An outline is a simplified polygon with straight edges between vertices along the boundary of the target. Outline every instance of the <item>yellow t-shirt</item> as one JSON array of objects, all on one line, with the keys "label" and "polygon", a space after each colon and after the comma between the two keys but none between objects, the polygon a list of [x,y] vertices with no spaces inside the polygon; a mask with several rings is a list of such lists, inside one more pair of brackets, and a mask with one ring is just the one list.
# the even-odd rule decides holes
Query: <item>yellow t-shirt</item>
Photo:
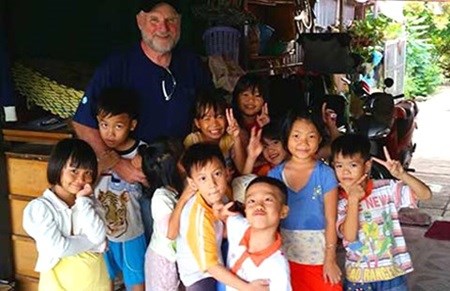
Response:
[{"label": "yellow t-shirt", "polygon": [[[230,134],[226,134],[220,139],[219,144],[219,148],[220,148],[225,160],[227,168],[228,167],[233,167],[234,165],[232,158],[233,158],[231,150],[234,144],[234,139]],[[185,138],[183,143],[185,148],[187,148],[194,144],[205,142],[200,132],[197,131],[190,134]]]}]

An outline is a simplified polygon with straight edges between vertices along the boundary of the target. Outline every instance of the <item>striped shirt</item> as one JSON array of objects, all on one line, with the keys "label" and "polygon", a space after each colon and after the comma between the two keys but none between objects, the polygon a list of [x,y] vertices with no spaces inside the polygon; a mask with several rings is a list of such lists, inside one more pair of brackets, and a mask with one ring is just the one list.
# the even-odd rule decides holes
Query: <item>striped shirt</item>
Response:
[{"label": "striped shirt", "polygon": [[[359,227],[357,240],[350,243],[344,239],[343,243],[346,250],[346,261],[345,266],[347,279],[351,282],[356,282],[363,283],[390,280],[413,271],[411,259],[406,247],[405,241],[400,224],[398,216],[398,210],[403,207],[414,207],[416,203],[410,188],[400,181],[390,180],[375,180],[369,181],[369,185],[374,185],[369,195],[359,202]],[[345,197],[345,193],[339,197],[338,208],[338,214],[337,229],[344,221],[346,216],[348,200]]]},{"label": "striped shirt", "polygon": [[223,265],[220,249],[222,241],[224,227],[222,222],[215,218],[211,207],[207,204],[198,192],[194,197],[191,198],[183,208],[180,219],[180,233],[177,239],[177,261],[181,280],[185,286],[189,286],[203,279],[211,276],[207,271],[209,268],[219,264]]}]

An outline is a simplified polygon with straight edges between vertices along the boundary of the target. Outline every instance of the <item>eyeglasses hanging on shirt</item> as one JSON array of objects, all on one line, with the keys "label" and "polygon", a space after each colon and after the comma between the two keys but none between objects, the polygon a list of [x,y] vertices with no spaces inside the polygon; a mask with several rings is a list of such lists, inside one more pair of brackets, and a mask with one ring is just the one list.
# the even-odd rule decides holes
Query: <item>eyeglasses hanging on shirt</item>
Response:
[{"label": "eyeglasses hanging on shirt", "polygon": [[163,77],[162,80],[161,87],[162,85],[162,90],[164,97],[165,101],[170,101],[175,91],[176,85],[177,84],[175,79],[171,71],[167,68],[165,70],[166,72]]}]

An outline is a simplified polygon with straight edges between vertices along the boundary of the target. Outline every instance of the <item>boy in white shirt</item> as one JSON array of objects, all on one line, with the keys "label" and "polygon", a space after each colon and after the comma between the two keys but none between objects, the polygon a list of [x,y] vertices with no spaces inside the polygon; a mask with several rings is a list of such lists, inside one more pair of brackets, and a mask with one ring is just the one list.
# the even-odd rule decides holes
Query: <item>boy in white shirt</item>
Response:
[{"label": "boy in white shirt", "polygon": [[[270,282],[270,290],[285,291],[291,290],[289,264],[281,249],[282,243],[280,234],[278,231],[280,220],[287,216],[289,208],[286,204],[287,187],[280,181],[271,177],[261,176],[252,180],[246,189],[245,200],[245,218],[241,215],[232,214],[229,212],[231,203],[227,204],[222,213],[228,216],[226,220],[229,245],[229,249],[227,267],[235,274],[246,281],[250,281],[260,279],[268,279]],[[227,286],[227,290],[234,290],[236,289]]]}]

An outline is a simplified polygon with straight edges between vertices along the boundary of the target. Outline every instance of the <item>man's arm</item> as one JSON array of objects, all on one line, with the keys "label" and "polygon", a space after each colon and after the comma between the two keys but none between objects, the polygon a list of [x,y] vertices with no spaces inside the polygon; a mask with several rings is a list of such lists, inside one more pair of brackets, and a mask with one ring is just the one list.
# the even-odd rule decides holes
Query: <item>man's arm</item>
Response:
[{"label": "man's arm", "polygon": [[[87,142],[94,150],[97,156],[98,157],[102,157],[109,149],[103,142],[100,136],[98,129],[87,126],[72,120],[72,125],[75,131],[77,136]],[[132,165],[130,160],[120,158],[114,165],[111,165],[111,167],[120,177],[129,183],[139,182],[146,183],[146,180],[143,172],[137,169]]]},{"label": "man's arm", "polygon": [[108,148],[104,143],[101,138],[98,129],[87,126],[82,124],[75,121],[72,121],[72,125],[75,131],[77,136],[87,142],[94,150],[97,156],[99,156],[104,152],[108,150]]}]

